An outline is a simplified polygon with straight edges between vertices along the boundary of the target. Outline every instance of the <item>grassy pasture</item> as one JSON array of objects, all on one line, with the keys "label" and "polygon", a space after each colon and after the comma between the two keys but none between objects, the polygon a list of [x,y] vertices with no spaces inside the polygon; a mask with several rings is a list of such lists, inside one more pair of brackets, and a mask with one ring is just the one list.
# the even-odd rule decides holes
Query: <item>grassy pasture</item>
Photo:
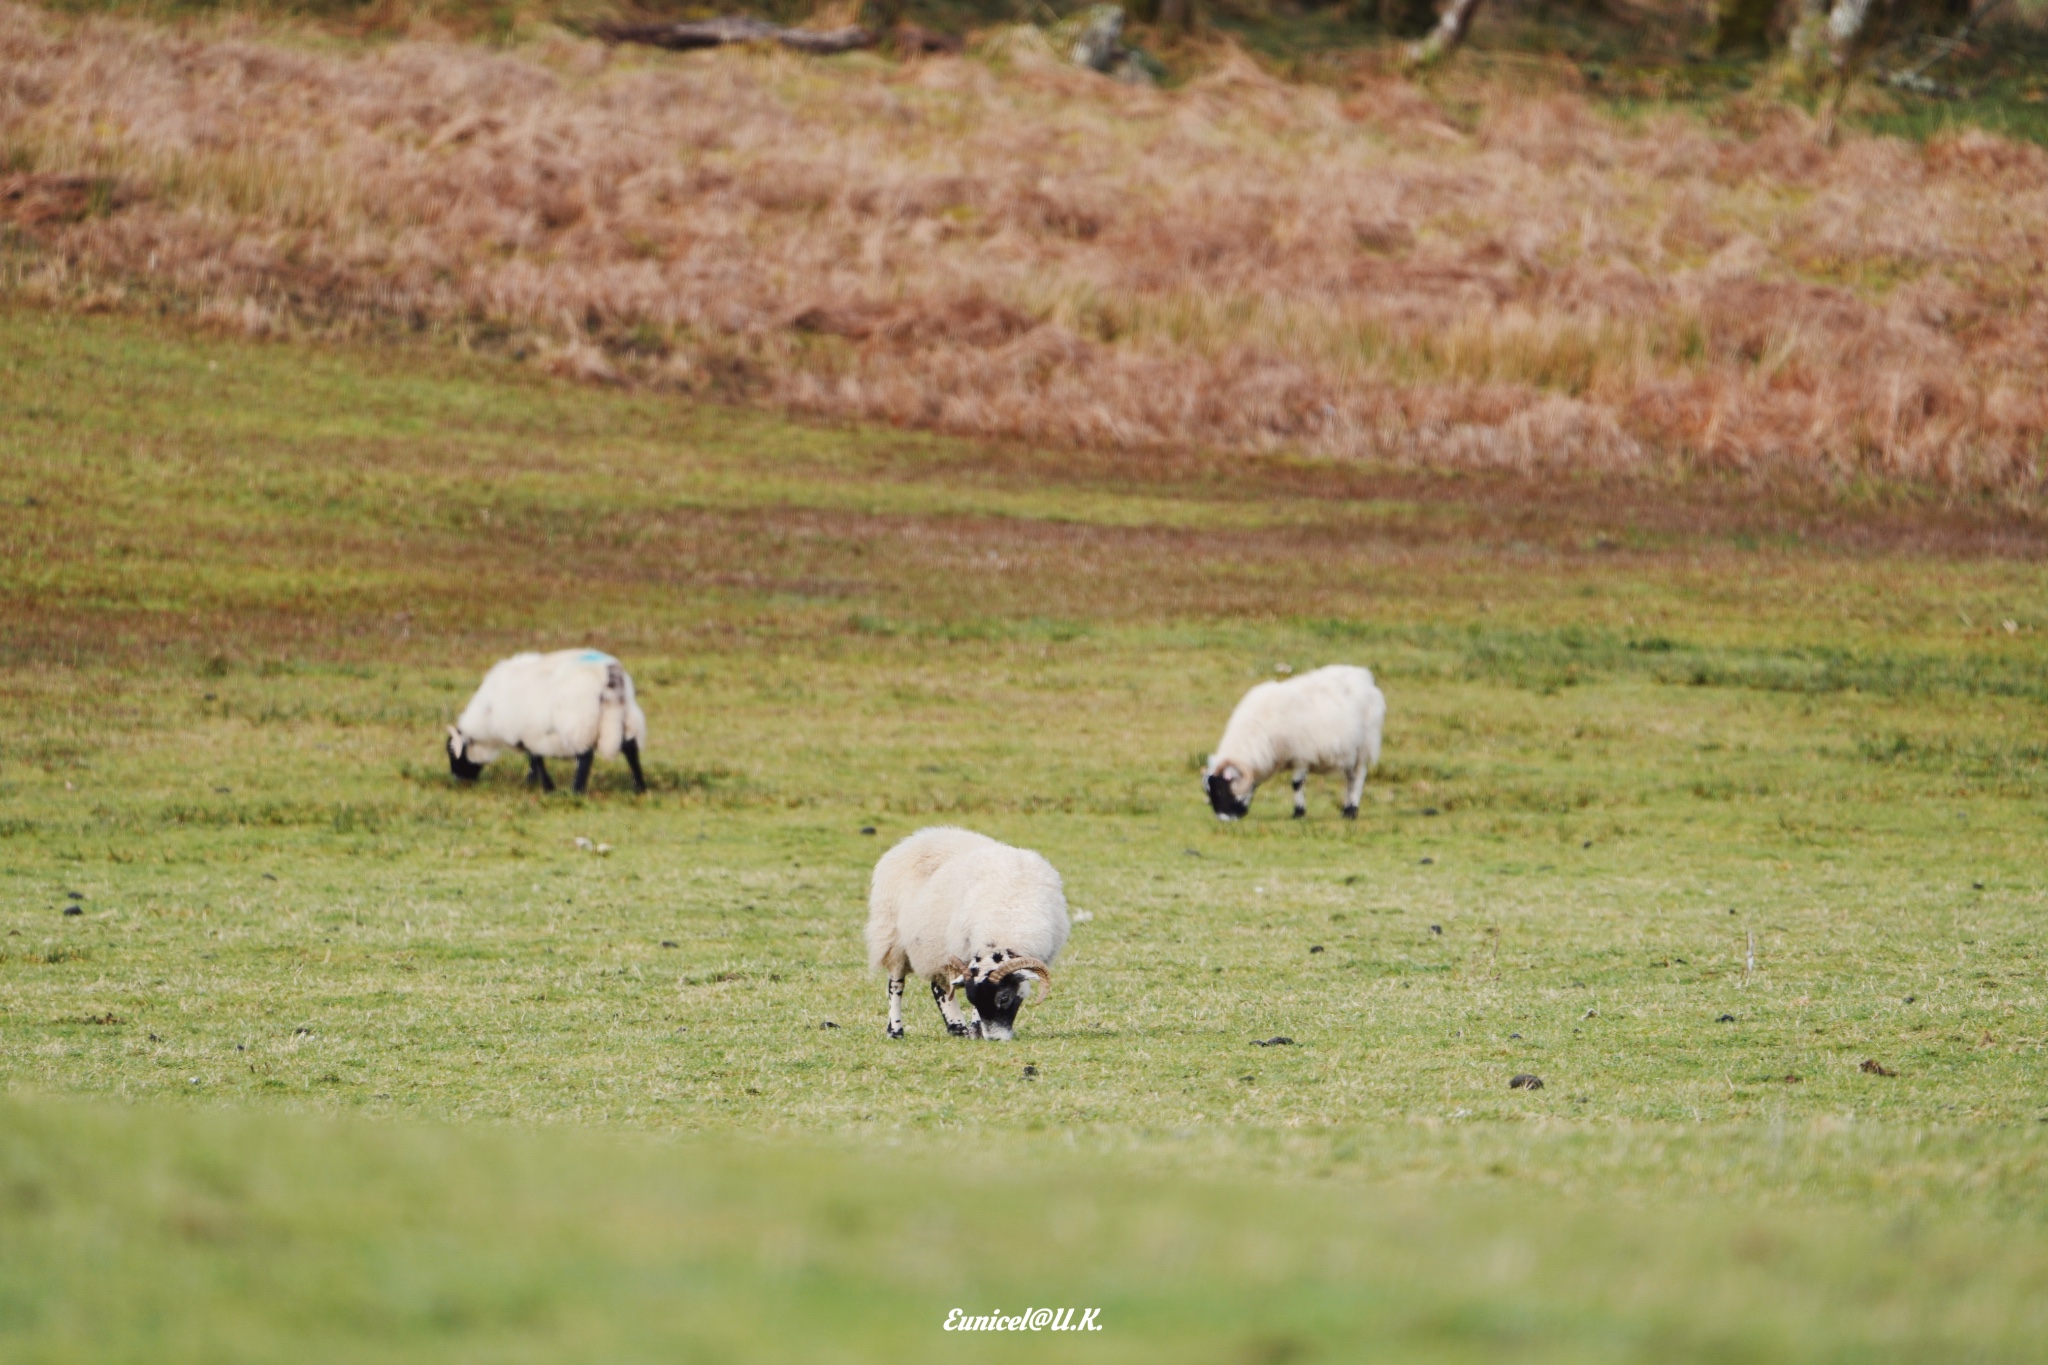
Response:
[{"label": "grassy pasture", "polygon": [[[1017,1349],[1131,1359],[1425,1359],[2038,1359],[2048,1285],[2042,1013],[2048,599],[2030,512],[1877,490],[1831,498],[1759,487],[1429,477],[1335,464],[997,448],[581,389],[434,352],[262,347],[101,318],[0,311],[0,688],[0,1077],[0,1339],[24,1359],[436,1355],[867,1359],[938,1354],[948,1305],[1107,1304],[1117,1328],[1097,1343],[1035,1337]],[[956,1043],[921,1001],[893,1047],[858,945],[865,871],[889,840],[936,819],[967,823],[1047,852],[1088,920],[1011,1047]],[[649,797],[604,770],[590,799],[529,793],[506,764],[468,791],[448,783],[436,738],[488,661],[511,648],[592,641],[628,659],[652,721]],[[1320,778],[1304,823],[1271,791],[1237,827],[1206,816],[1195,766],[1254,678],[1339,658],[1372,663],[1391,697],[1387,761],[1355,826]],[[994,1262],[965,1211],[1014,1200],[1024,1250]]]}]

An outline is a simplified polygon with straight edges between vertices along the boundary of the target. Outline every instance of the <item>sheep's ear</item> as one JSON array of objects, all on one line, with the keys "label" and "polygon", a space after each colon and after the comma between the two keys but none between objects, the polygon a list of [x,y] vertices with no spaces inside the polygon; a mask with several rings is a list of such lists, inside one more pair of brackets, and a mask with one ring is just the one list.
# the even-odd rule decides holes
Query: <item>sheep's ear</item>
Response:
[{"label": "sheep's ear", "polygon": [[1225,763],[1220,770],[1220,775],[1224,777],[1226,781],[1234,784],[1242,776],[1241,772],[1235,764]]}]

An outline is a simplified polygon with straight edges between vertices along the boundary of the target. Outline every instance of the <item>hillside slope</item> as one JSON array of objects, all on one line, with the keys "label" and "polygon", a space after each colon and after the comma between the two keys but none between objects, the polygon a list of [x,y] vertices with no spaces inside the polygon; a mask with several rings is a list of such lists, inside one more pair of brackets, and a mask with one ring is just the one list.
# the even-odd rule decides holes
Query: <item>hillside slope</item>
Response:
[{"label": "hillside slope", "polygon": [[557,33],[507,51],[433,40],[339,47],[243,24],[179,30],[0,7],[0,218],[7,288],[98,306],[167,302],[253,333],[423,327],[532,356],[562,371],[965,433],[1098,445],[1274,449],[1444,465],[1619,470],[1671,465],[1899,476],[1958,488],[2038,487],[2048,407],[2037,380],[2048,354],[2048,152],[1971,129],[1917,144],[1859,135],[1827,150],[1794,105],[1737,100],[1716,123],[1669,110],[1622,122],[1587,103],[1574,68],[1537,66],[1516,81],[1445,74],[1430,86],[1359,74],[1343,89],[1282,83],[1239,56],[1177,90],[1131,89],[1064,66],[1032,30],[1007,30],[976,56],[909,63],[730,51],[682,56],[611,50]]}]

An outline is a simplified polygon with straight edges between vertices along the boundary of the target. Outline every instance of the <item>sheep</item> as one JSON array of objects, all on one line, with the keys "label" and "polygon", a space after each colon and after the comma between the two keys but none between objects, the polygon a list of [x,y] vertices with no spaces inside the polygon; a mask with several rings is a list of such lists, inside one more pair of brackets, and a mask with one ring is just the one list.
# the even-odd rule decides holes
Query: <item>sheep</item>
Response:
[{"label": "sheep", "polygon": [[[925,827],[899,842],[879,859],[872,877],[866,938],[871,970],[888,973],[889,1039],[903,1037],[902,996],[905,977],[913,972],[926,979],[950,1035],[1004,1041],[1012,1039],[1017,1012],[1030,995],[1033,980],[1051,990],[1050,965],[1069,936],[1069,914],[1059,873],[1041,856],[959,827]],[[975,1018],[966,1018],[954,997],[963,984]]]},{"label": "sheep", "polygon": [[636,793],[647,790],[638,753],[646,732],[645,717],[635,698],[632,681],[618,660],[593,648],[517,655],[495,664],[448,733],[447,750],[451,771],[458,780],[473,781],[502,750],[517,749],[529,757],[529,784],[537,782],[546,793],[555,790],[544,759],[576,757],[573,791],[586,791],[593,758],[623,755],[632,770]]},{"label": "sheep", "polygon": [[1233,711],[1217,749],[1204,767],[1203,778],[1212,809],[1225,823],[1246,816],[1256,787],[1278,770],[1291,769],[1295,818],[1306,817],[1304,786],[1308,772],[1342,771],[1346,779],[1344,818],[1356,819],[1368,771],[1379,762],[1386,703],[1368,668],[1333,664],[1282,682],[1264,681],[1251,688]]}]

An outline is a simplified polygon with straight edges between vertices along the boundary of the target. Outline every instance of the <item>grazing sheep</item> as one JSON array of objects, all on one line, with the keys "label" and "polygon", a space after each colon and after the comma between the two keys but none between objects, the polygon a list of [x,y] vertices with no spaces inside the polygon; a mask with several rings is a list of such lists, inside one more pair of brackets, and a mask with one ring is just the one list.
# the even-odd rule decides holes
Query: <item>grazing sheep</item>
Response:
[{"label": "grazing sheep", "polygon": [[1246,816],[1256,787],[1277,771],[1291,768],[1295,819],[1306,816],[1304,785],[1309,772],[1343,771],[1347,781],[1343,816],[1355,820],[1368,772],[1379,760],[1386,702],[1367,668],[1333,664],[1285,681],[1264,681],[1252,687],[1233,711],[1217,750],[1204,768],[1204,781],[1213,810],[1225,822]]},{"label": "grazing sheep", "polygon": [[502,750],[517,749],[529,757],[529,780],[550,792],[555,789],[544,759],[574,757],[577,763],[572,790],[585,792],[594,756],[627,758],[638,793],[647,790],[639,759],[639,746],[645,737],[645,717],[635,698],[632,681],[617,659],[594,649],[518,654],[493,666],[449,733],[447,752],[454,777],[472,781]]},{"label": "grazing sheep", "polygon": [[[994,1040],[1011,1039],[1018,1010],[1028,997],[1032,980],[1051,988],[1050,964],[1069,937],[1069,914],[1059,873],[1041,856],[956,827],[929,827],[907,837],[883,855],[873,871],[866,938],[871,969],[888,972],[889,1038],[903,1037],[901,1003],[904,980],[912,972],[927,980],[949,1034]],[[976,1017],[969,1021],[953,998],[962,984]]]}]

